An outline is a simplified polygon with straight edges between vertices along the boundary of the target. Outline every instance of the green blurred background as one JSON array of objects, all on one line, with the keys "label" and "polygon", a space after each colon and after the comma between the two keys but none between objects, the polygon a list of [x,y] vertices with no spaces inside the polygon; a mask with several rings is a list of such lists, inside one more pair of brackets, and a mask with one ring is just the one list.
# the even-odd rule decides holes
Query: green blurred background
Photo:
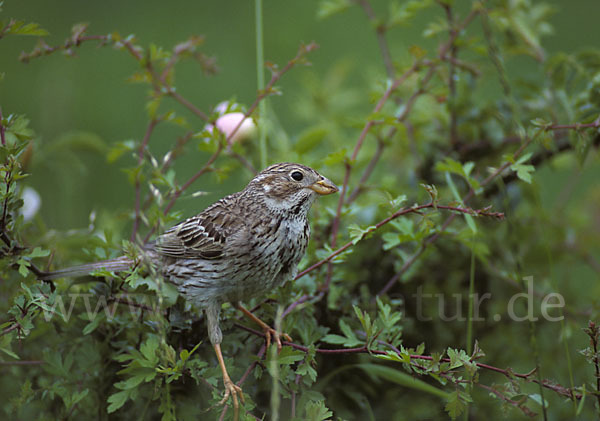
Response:
[{"label": "green blurred background", "polygon": [[[88,44],[79,49],[75,58],[66,58],[58,54],[24,63],[18,61],[20,51],[30,51],[38,41],[32,37],[13,37],[0,43],[1,71],[5,73],[0,86],[0,95],[4,113],[27,114],[41,142],[36,147],[48,148],[43,156],[56,156],[46,162],[34,161],[36,168],[28,182],[41,193],[43,220],[54,229],[71,229],[86,226],[91,210],[130,210],[133,204],[133,191],[117,164],[106,163],[104,145],[128,139],[141,139],[148,120],[143,106],[147,95],[147,86],[127,83],[126,79],[138,68],[135,60],[123,58],[124,52]],[[73,23],[88,22],[90,34],[105,34],[116,30],[122,35],[135,34],[142,46],[153,42],[167,49],[195,34],[207,37],[202,51],[216,58],[219,70],[216,76],[204,76],[198,63],[187,61],[178,67],[176,85],[181,93],[206,112],[223,100],[234,98],[248,106],[256,96],[254,1],[102,1],[47,1],[7,0],[4,5],[3,18],[12,17],[38,23],[51,33],[46,39],[49,45],[61,44],[69,35]],[[349,115],[364,115],[370,111],[368,75],[385,74],[374,34],[358,6],[329,19],[317,19],[317,1],[268,1],[264,2],[265,59],[283,65],[295,54],[301,42],[317,41],[321,48],[310,55],[311,67],[295,69],[279,83],[284,95],[269,99],[269,108],[292,140],[308,125],[299,105],[309,95],[326,94],[319,87],[340,83],[352,88],[355,94],[345,98]],[[600,43],[600,26],[596,23],[600,12],[600,1],[575,0],[567,2],[553,1],[558,11],[551,22],[556,32],[544,43],[549,52],[561,50],[571,52]],[[395,60],[408,56],[407,49],[414,43],[435,48],[437,39],[423,40],[420,22],[430,21],[432,12],[443,18],[441,8],[430,8],[410,26],[393,29],[388,35]],[[232,181],[210,196],[180,201],[178,205],[185,214],[191,214],[222,195],[242,187],[246,174]],[[183,180],[204,162],[204,156],[193,151],[177,163],[178,179]],[[150,146],[153,152],[167,151],[178,132],[162,126],[154,135]],[[173,103],[180,114],[186,117],[194,130],[201,130],[205,123]],[[527,74],[529,58],[512,64],[511,71]],[[388,2],[373,1],[377,13],[385,10]],[[352,143],[359,133],[359,128],[350,135]],[[466,10],[471,2],[456,2]],[[60,145],[68,145],[69,153],[64,153]],[[489,96],[497,93],[490,87]],[[202,191],[202,182],[195,188]]]}]

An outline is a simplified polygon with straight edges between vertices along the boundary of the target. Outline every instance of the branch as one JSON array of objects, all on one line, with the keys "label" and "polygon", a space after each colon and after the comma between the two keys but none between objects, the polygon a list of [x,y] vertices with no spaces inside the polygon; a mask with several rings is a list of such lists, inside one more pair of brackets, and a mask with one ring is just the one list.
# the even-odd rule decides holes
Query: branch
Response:
[{"label": "branch", "polygon": [[0,141],[2,146],[6,146],[5,129],[4,125],[3,124],[3,118],[2,109],[0,106]]},{"label": "branch", "polygon": [[[332,225],[331,238],[331,245],[335,248],[341,213],[348,187],[352,166],[355,162],[367,134],[375,122],[370,119],[365,125],[356,143],[350,160],[346,162],[346,170],[336,212]],[[420,86],[409,99],[405,105],[402,113],[397,117],[397,121],[401,122],[407,117],[418,96],[424,93],[424,88],[432,78],[435,73],[439,63],[428,61],[429,67],[428,71],[421,81]],[[411,68],[393,82],[385,92],[375,107],[372,113],[379,112],[390,96],[392,92],[400,86],[407,78],[418,70],[425,61],[417,60]],[[455,31],[444,44],[440,47],[438,55],[441,58],[445,57],[460,32],[479,14],[479,10],[474,8],[461,23],[457,26]]]},{"label": "branch", "polygon": [[0,365],[41,365],[46,363],[45,361],[41,360],[18,360],[16,361],[0,361]]},{"label": "branch", "polygon": [[[301,45],[295,57],[290,60],[280,71],[274,71],[272,77],[263,91],[259,91],[255,100],[238,123],[228,135],[225,140],[225,145],[230,145],[231,141],[243,123],[255,110],[260,102],[266,97],[274,93],[273,88],[283,75],[303,60],[305,55],[319,47],[314,42],[307,45]],[[170,201],[167,205],[164,211],[165,215],[170,210],[183,191],[187,189],[196,179],[206,172],[222,151],[223,145],[220,143],[217,150],[201,170],[193,176],[180,188],[174,193]]]},{"label": "branch", "polygon": [[[474,216],[481,216],[492,217],[500,220],[504,218],[504,214],[500,212],[491,212],[489,207],[481,209],[473,209],[465,207],[461,208],[456,206],[440,205],[433,203],[422,205],[418,205],[408,208],[402,208],[374,225],[365,235],[378,229],[395,219],[401,216],[411,213],[418,213],[422,210],[428,208],[448,210],[460,213],[467,214]],[[330,255],[301,272],[294,278],[294,281],[326,263],[330,262],[334,258],[355,244],[355,241],[349,241],[330,254]]]},{"label": "branch", "polygon": [[[427,247],[436,241],[452,222],[456,216],[456,214],[452,214],[443,223],[439,231],[432,236],[424,240],[419,250],[408,260],[405,263],[399,272],[392,277],[377,294],[377,296],[387,293],[403,273],[410,268]],[[513,163],[523,152],[532,141],[532,138],[527,138],[516,151],[512,154],[512,161],[507,161],[480,183],[480,187],[483,188],[489,184]],[[471,188],[461,201],[465,203],[475,195],[475,191]]]},{"label": "branch", "polygon": [[384,64],[388,78],[393,79],[395,71],[388,44],[385,35],[387,29],[384,24],[378,24],[378,20],[368,0],[359,0],[359,4],[363,9],[369,21],[372,25],[376,25],[376,35],[379,48],[383,58]]},{"label": "branch", "polygon": [[[531,376],[535,375],[535,370],[525,373],[515,373],[510,369],[503,369],[488,364],[472,361],[478,368],[499,373],[510,379],[516,377],[526,381],[538,384],[554,392],[571,400],[582,400],[583,394],[558,384],[554,383],[547,379],[543,379],[541,382]],[[370,349],[365,345],[361,347],[334,349],[324,348],[316,348],[315,352],[319,354],[360,354],[367,353],[377,355],[389,355],[386,351]],[[256,336],[265,337],[263,332],[247,327],[237,323],[233,323],[236,327],[246,331]],[[309,352],[309,348],[305,346],[288,341],[282,341],[282,344],[304,352]],[[434,357],[425,355],[410,355],[411,365],[413,360],[421,360],[434,361]],[[443,358],[439,361],[446,362],[451,362],[451,358]],[[393,351],[401,357],[403,356],[397,351]]]},{"label": "branch", "polygon": [[13,331],[14,330],[18,329],[21,327],[19,323],[17,322],[15,322],[15,323],[8,327],[2,330],[2,332],[0,332],[0,337],[5,335]]},{"label": "branch", "polygon": [[[135,242],[137,232],[140,218],[141,192],[140,172],[138,171],[135,182],[135,215],[133,223],[133,227],[131,235],[131,242]],[[158,122],[159,121],[155,119],[151,119],[148,125],[144,136],[138,152],[138,166],[142,165],[144,157],[144,153],[146,149],[151,135]]]},{"label": "branch", "polygon": [[[374,170],[383,152],[385,144],[383,140],[379,137],[377,137],[377,147],[375,152],[364,171],[357,185],[346,201],[346,205],[347,205],[353,202],[363,190],[364,186]],[[394,132],[396,131],[396,128],[393,128]],[[389,135],[385,138],[391,138]]]},{"label": "branch", "polygon": [[474,383],[479,387],[484,389],[493,394],[503,401],[519,409],[527,416],[531,417],[535,417],[537,414],[521,404],[527,399],[525,397],[521,402],[512,400],[496,389],[492,387],[479,383]]}]

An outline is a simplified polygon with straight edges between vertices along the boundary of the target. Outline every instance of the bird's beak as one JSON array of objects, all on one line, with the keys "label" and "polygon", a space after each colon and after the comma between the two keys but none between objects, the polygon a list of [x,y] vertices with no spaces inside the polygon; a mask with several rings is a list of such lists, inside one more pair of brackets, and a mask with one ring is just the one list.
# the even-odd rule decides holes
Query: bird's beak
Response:
[{"label": "bird's beak", "polygon": [[321,195],[327,195],[335,193],[339,191],[338,187],[328,179],[324,178],[308,186],[312,190]]}]

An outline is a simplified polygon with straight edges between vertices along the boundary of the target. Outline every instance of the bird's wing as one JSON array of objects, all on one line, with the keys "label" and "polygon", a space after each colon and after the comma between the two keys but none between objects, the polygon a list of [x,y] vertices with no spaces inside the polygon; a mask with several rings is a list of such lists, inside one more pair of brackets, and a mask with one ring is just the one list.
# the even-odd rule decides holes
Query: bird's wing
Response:
[{"label": "bird's wing", "polygon": [[225,243],[230,235],[243,227],[244,221],[236,214],[228,211],[228,198],[221,200],[208,208],[199,215],[192,217],[173,227],[157,238],[154,248],[160,255],[177,258],[191,258],[218,259],[223,256]]}]

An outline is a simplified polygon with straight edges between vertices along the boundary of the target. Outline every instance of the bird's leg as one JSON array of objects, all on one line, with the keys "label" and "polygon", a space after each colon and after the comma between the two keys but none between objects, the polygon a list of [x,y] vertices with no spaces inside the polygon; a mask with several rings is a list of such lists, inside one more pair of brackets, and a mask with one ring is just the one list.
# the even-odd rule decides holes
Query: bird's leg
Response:
[{"label": "bird's leg", "polygon": [[268,348],[271,342],[271,337],[273,337],[277,346],[279,352],[282,347],[280,336],[283,336],[285,340],[291,342],[292,338],[286,333],[280,333],[276,330],[272,328],[267,324],[248,310],[238,301],[237,308],[245,315],[260,326],[265,334],[267,347]]},{"label": "bird's leg", "polygon": [[238,395],[240,400],[244,403],[244,399],[241,387],[234,384],[228,374],[224,361],[221,350],[220,344],[214,344],[213,347],[217,356],[218,361],[220,367],[222,371],[223,381],[225,389],[225,393],[223,398],[219,404],[223,406],[230,396],[231,396],[233,400],[234,412],[234,420],[238,421],[239,415],[239,408]]}]

